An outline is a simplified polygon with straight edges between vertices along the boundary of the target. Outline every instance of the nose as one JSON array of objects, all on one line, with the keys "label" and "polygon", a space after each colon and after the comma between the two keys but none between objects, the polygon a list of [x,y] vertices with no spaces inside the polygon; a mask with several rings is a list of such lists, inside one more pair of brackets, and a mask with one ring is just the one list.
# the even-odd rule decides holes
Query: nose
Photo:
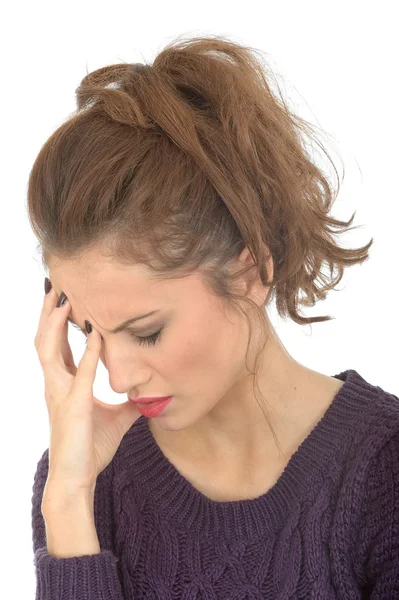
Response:
[{"label": "nose", "polygon": [[108,372],[109,385],[114,392],[118,394],[128,394],[135,389],[147,389],[147,384],[150,379],[149,373],[147,368],[140,364],[130,355],[122,358],[121,354],[112,354],[109,352],[105,353],[105,349],[102,349],[100,357],[103,364]]}]

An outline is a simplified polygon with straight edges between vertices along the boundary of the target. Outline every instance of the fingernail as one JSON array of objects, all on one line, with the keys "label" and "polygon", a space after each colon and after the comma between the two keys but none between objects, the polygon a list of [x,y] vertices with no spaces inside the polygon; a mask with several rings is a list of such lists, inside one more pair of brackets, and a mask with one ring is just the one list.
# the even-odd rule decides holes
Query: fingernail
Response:
[{"label": "fingernail", "polygon": [[85,323],[86,331],[89,335],[92,331],[92,327],[91,323],[87,320],[85,320]]},{"label": "fingernail", "polygon": [[49,278],[45,277],[45,294],[47,295],[50,291],[52,287],[52,286],[51,282]]},{"label": "fingernail", "polygon": [[57,303],[56,307],[60,307],[64,305],[67,299],[67,297],[64,292],[61,292],[61,294]]}]

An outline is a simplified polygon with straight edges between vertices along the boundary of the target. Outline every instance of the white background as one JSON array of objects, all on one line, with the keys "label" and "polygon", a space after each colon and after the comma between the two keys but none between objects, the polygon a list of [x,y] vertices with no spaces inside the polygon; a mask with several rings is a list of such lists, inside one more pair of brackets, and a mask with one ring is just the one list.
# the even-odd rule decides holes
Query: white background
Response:
[{"label": "white background", "polygon": [[[322,129],[333,141],[329,149],[341,176],[343,158],[345,177],[332,214],[346,221],[356,209],[354,225],[361,226],[339,239],[347,248],[363,245],[374,238],[367,263],[347,269],[337,292],[331,292],[326,301],[307,311],[307,315],[333,315],[336,320],[306,327],[279,320],[274,311],[269,314],[290,354],[307,366],[331,376],[352,367],[371,383],[399,396],[398,367],[398,200],[398,36],[394,2],[284,0],[234,3],[225,1],[177,2],[99,2],[12,2],[3,8],[1,46],[2,104],[1,149],[1,247],[2,265],[1,415],[2,493],[1,596],[9,599],[34,598],[35,583],[31,536],[31,501],[33,478],[37,462],[48,445],[49,433],[42,372],[33,343],[44,294],[44,274],[26,213],[26,186],[31,165],[45,140],[75,108],[74,92],[86,72],[116,62],[151,62],[164,45],[178,35],[221,35],[261,50],[278,76],[290,102],[301,115]],[[99,363],[94,393],[106,402],[124,402],[127,398],[111,392],[105,368]],[[71,328],[70,341],[77,361],[85,348],[80,333]]]}]

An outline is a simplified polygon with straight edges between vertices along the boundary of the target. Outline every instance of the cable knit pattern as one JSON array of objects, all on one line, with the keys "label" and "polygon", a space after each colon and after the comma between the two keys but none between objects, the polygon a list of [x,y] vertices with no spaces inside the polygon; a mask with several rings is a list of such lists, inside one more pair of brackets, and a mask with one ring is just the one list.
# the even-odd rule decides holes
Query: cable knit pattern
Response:
[{"label": "cable knit pattern", "polygon": [[399,397],[367,382],[354,368],[333,376],[344,381],[326,412],[292,457],[276,483],[269,491],[255,499],[224,502],[212,501],[194,487],[164,455],[155,440],[144,416],[138,419],[124,437],[113,460],[98,477],[94,503],[95,520],[101,551],[98,555],[64,558],[53,557],[47,553],[44,523],[40,507],[48,470],[48,448],[39,460],[33,486],[32,507],[33,550],[37,584],[36,600],[320,600],[399,600]]}]

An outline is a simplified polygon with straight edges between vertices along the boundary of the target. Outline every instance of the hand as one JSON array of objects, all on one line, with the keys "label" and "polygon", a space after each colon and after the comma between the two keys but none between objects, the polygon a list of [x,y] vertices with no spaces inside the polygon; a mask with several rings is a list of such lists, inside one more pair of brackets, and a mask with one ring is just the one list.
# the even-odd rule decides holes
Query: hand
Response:
[{"label": "hand", "polygon": [[45,393],[50,425],[49,468],[47,481],[51,487],[58,486],[66,493],[75,494],[82,491],[93,492],[99,473],[106,468],[114,456],[123,437],[140,415],[135,405],[129,400],[122,404],[114,405],[105,404],[93,396],[93,385],[101,349],[101,335],[93,328],[88,337],[87,346],[77,368],[74,363],[67,336],[68,330],[67,317],[70,311],[70,304],[68,300],[60,307],[56,306],[58,297],[53,287],[50,292],[45,296],[37,333],[35,337],[35,345],[43,371],[45,380]]}]

